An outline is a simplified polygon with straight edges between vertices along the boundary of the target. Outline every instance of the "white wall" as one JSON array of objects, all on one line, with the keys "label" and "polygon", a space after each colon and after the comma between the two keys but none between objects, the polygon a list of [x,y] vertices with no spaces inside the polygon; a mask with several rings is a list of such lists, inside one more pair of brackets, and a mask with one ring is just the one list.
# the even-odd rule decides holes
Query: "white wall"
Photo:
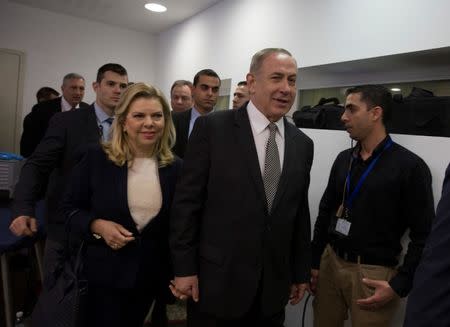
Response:
[{"label": "white wall", "polygon": [[152,82],[156,81],[154,68],[156,61],[155,41],[153,36],[117,27],[25,6],[0,0],[0,48],[6,48],[18,50],[25,53],[25,70],[23,111],[23,116],[31,110],[32,105],[36,103],[35,94],[38,89],[43,86],[51,86],[59,91],[64,74],[71,72],[78,72],[86,78],[86,93],[84,101],[90,103],[95,100],[95,95],[90,84],[95,80],[97,69],[102,65],[109,62],[121,63],[128,71],[130,81],[139,81]]}]

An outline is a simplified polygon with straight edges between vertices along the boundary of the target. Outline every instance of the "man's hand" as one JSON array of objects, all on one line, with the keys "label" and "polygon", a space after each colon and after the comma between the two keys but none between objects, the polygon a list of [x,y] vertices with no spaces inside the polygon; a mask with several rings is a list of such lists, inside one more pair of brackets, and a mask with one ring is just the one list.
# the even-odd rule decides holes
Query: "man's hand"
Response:
[{"label": "man's hand", "polygon": [[30,216],[18,216],[11,223],[9,228],[12,233],[17,236],[33,236],[37,231],[37,222],[35,218]]},{"label": "man's hand", "polygon": [[289,303],[292,305],[294,305],[300,302],[302,299],[308,287],[308,283],[304,283],[300,284],[292,284],[291,286],[291,290],[290,294]]},{"label": "man's hand", "polygon": [[184,300],[188,299],[190,296],[197,303],[199,299],[198,278],[196,274],[192,276],[180,277],[175,277],[175,279],[171,281],[171,285],[169,287],[173,295],[177,298]]},{"label": "man's hand", "polygon": [[310,285],[310,289],[309,287],[310,294],[315,295],[317,290],[317,286],[319,274],[319,270],[317,269],[311,269],[311,274]]},{"label": "man's hand", "polygon": [[91,232],[98,234],[105,240],[106,244],[112,248],[112,249],[117,250],[123,247],[129,243],[129,242],[134,240],[133,234],[126,229],[121,225],[111,221],[102,219],[95,219],[91,225]]},{"label": "man's hand", "polygon": [[362,278],[362,282],[368,286],[375,289],[374,295],[364,299],[360,299],[356,301],[360,308],[364,310],[368,310],[373,311],[379,309],[385,305],[397,296],[393,289],[392,289],[387,281],[381,280],[374,280],[366,278]]}]

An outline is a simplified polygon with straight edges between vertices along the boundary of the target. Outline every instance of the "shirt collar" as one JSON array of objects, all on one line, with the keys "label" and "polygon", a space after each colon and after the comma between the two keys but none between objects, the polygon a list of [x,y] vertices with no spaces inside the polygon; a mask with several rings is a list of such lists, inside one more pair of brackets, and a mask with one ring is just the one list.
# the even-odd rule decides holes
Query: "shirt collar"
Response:
[{"label": "shirt collar", "polygon": [[[390,135],[387,135],[376,147],[373,151],[371,155],[368,159],[370,162],[370,159],[376,156],[383,151],[386,144],[391,139]],[[359,142],[358,142],[355,147],[355,149],[353,152],[353,157],[361,159],[360,153],[361,151],[361,146]]]},{"label": "shirt collar", "polygon": [[[250,122],[256,134],[260,134],[266,129],[270,122],[264,114],[256,108],[256,106],[250,101],[247,106],[247,110]],[[277,126],[278,133],[284,140],[284,120],[282,116],[278,121],[274,122]]]},{"label": "shirt collar", "polygon": [[[194,107],[192,107],[191,114],[191,119],[192,117],[199,118],[197,117],[201,116],[200,112]],[[214,109],[212,110],[205,115],[208,115],[214,112],[216,110]]]},{"label": "shirt collar", "polygon": [[198,110],[194,107],[192,107],[191,114],[191,120],[193,120],[194,118],[194,120],[200,116],[202,115],[197,111]]},{"label": "shirt collar", "polygon": [[110,116],[107,115],[95,101],[94,103],[94,107],[96,116],[98,121],[101,123],[105,122]]},{"label": "shirt collar", "polygon": [[[72,107],[64,97],[65,96],[61,96],[61,108],[63,112],[64,112],[68,111],[72,109]],[[79,104],[76,104],[78,105],[74,108],[78,108],[79,106]]]}]

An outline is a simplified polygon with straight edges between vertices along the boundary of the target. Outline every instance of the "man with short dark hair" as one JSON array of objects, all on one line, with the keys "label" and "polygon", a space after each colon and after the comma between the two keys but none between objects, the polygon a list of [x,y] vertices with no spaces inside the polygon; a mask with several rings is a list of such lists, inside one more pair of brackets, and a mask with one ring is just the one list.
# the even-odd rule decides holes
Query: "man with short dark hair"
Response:
[{"label": "man with short dark hair", "polygon": [[177,136],[176,143],[173,149],[174,153],[183,159],[185,153],[189,138],[195,122],[198,117],[211,113],[216,105],[218,98],[219,90],[221,83],[220,79],[216,72],[210,69],[203,69],[196,74],[194,78],[192,93],[194,102],[194,106],[190,109],[186,111],[178,113],[174,113],[173,118]]},{"label": "man with short dark hair", "polygon": [[23,131],[20,143],[20,152],[22,156],[29,157],[35,149],[44,136],[50,120],[52,116],[58,112],[64,112],[80,108],[81,107],[88,107],[87,103],[82,102],[85,90],[85,81],[83,76],[75,73],[70,73],[64,76],[62,86],[61,85],[62,96],[48,101],[41,102],[33,106],[31,112],[25,117],[23,125]]},{"label": "man with short dark hair", "polygon": [[42,87],[37,91],[36,95],[37,103],[38,103],[54,99],[58,97],[59,97],[60,94],[54,89],[50,87]]},{"label": "man with short dark hair", "polygon": [[173,83],[170,91],[171,99],[171,105],[173,112],[182,112],[188,110],[193,107],[193,102],[192,93],[193,85],[190,81],[184,80],[178,80]]},{"label": "man with short dark hair", "polygon": [[[357,141],[356,146],[340,153],[332,166],[328,184],[320,203],[318,217],[315,224],[312,246],[313,251],[311,289],[316,295],[314,302],[314,327],[342,327],[350,311],[353,326],[389,326],[399,304],[399,298],[407,295],[411,288],[415,270],[420,260],[425,240],[429,232],[434,213],[430,170],[421,158],[393,141],[387,133],[385,125],[390,116],[392,103],[391,95],[387,89],[378,85],[366,85],[347,89],[345,110],[341,118],[351,138]],[[401,240],[408,228],[411,241],[402,265],[396,268],[402,248]]]},{"label": "man with short dark hair", "polygon": [[127,71],[120,64],[106,64],[99,68],[96,82],[92,83],[96,94],[96,100],[91,106],[63,113],[58,113],[53,116],[44,137],[22,168],[19,180],[15,190],[12,212],[13,221],[11,222],[10,229],[16,236],[31,236],[37,231],[37,227],[34,210],[36,202],[42,197],[48,183],[48,188],[46,193],[47,215],[47,238],[44,256],[44,274],[51,279],[59,266],[66,239],[65,218],[58,209],[67,182],[73,167],[83,155],[89,144],[107,140],[109,128],[112,122],[115,108],[119,101],[121,94],[126,87],[128,82]]},{"label": "man with short dark hair", "polygon": [[[237,110],[226,110],[199,117],[192,132],[185,158],[183,172],[177,187],[172,208],[170,241],[175,273],[175,279],[170,287],[174,295],[181,299],[192,298],[187,307],[194,308],[188,318],[188,326],[283,326],[285,305],[290,301],[292,305],[300,301],[308,284],[310,269],[310,228],[308,198],[308,191],[313,154],[313,143],[306,135],[285,120],[284,116],[293,104],[296,94],[297,63],[286,49],[263,49],[254,55],[247,81],[251,94],[249,103]],[[214,87],[214,79],[209,81],[200,77],[196,87],[201,88],[206,100]]]},{"label": "man with short dark hair", "polygon": [[246,81],[242,81],[238,83],[236,88],[233,94],[233,98],[232,102],[233,106],[232,109],[237,109],[241,107],[248,101],[249,101],[249,92]]}]

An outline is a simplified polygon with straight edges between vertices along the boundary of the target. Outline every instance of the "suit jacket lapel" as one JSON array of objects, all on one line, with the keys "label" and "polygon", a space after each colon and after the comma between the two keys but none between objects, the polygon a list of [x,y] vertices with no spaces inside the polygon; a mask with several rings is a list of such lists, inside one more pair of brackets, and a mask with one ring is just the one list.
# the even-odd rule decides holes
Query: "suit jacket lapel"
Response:
[{"label": "suit jacket lapel", "polygon": [[169,186],[169,181],[170,175],[169,177],[170,168],[168,167],[160,167],[158,170],[159,174],[159,178],[161,191],[162,195],[162,206],[160,212],[164,212],[167,208],[166,207],[169,203],[169,191],[170,193]]},{"label": "suit jacket lapel", "polygon": [[244,158],[248,168],[249,174],[255,186],[257,192],[260,196],[266,212],[267,212],[267,204],[261,172],[259,164],[258,157],[251,127],[246,106],[235,111],[236,142],[240,149],[242,157]]},{"label": "suit jacket lapel", "polygon": [[111,176],[116,176],[117,180],[116,184],[118,189],[118,201],[120,210],[123,214],[123,218],[128,221],[128,225],[124,225],[125,229],[126,228],[135,235],[138,235],[139,233],[136,227],[136,225],[131,215],[130,209],[128,203],[128,163],[124,163],[126,164],[120,167],[114,165],[114,169],[117,169],[117,174],[112,173]]},{"label": "suit jacket lapel", "polygon": [[185,116],[185,119],[182,119],[180,123],[181,125],[181,131],[183,131],[183,138],[185,138],[187,143],[189,136],[189,128],[191,117],[192,112],[192,108],[188,110]]},{"label": "suit jacket lapel", "polygon": [[287,188],[289,180],[290,172],[294,163],[294,147],[293,142],[294,132],[293,127],[288,123],[284,117],[284,121],[285,131],[285,145],[283,165],[282,174],[281,174],[276,194],[273,203],[272,208],[272,212],[274,212],[281,199],[284,192]]}]

